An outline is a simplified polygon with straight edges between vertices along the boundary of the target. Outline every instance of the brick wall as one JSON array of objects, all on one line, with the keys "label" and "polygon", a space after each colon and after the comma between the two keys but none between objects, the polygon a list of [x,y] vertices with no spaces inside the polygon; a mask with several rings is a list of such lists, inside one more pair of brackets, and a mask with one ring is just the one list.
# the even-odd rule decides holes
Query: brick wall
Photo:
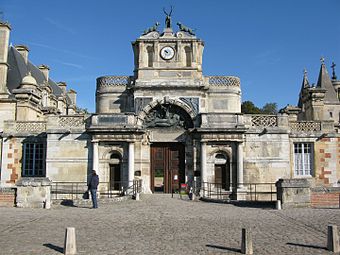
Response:
[{"label": "brick wall", "polygon": [[16,193],[15,189],[0,189],[0,207],[14,207],[15,205]]},{"label": "brick wall", "polygon": [[340,208],[340,190],[316,190],[311,192],[311,206],[315,208]]}]

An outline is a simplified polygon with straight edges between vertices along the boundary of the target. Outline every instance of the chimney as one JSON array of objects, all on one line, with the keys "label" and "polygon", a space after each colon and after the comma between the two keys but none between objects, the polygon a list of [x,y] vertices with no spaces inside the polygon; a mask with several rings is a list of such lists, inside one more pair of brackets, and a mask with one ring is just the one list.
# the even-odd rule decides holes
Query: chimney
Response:
[{"label": "chimney", "polygon": [[29,48],[27,46],[23,45],[16,45],[15,47],[16,49],[21,55],[24,59],[26,65],[28,62],[28,58]]},{"label": "chimney", "polygon": [[63,92],[63,94],[64,94],[68,93],[66,91],[67,84],[64,82],[58,82],[57,84],[59,87]]},{"label": "chimney", "polygon": [[49,78],[49,70],[50,70],[49,66],[45,65],[41,65],[38,67],[43,74],[47,82],[48,82]]},{"label": "chimney", "polygon": [[9,24],[10,23],[0,21],[0,94],[8,94],[7,87],[7,78],[8,66],[7,62],[8,58],[8,48],[10,32],[11,28]]},{"label": "chimney", "polygon": [[70,99],[72,103],[72,105],[75,105],[76,107],[76,100],[77,92],[75,90],[71,89],[67,92],[67,94]]}]

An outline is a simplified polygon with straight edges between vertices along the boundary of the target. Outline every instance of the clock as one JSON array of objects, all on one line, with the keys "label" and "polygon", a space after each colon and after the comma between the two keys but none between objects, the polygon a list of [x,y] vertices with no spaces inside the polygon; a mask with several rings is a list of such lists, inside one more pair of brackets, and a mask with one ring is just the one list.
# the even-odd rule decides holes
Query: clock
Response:
[{"label": "clock", "polygon": [[161,57],[165,60],[169,60],[173,58],[175,54],[175,50],[171,47],[169,46],[165,46],[165,47],[161,49],[160,53]]}]

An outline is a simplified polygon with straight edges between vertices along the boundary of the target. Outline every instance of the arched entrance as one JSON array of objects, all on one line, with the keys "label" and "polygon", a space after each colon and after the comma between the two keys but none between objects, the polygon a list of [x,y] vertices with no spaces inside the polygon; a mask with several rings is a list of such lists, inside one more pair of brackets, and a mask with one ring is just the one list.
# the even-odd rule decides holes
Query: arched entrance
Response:
[{"label": "arched entrance", "polygon": [[114,152],[114,153],[111,154],[110,159],[110,165],[109,163],[110,169],[110,189],[113,190],[120,190],[122,186],[122,182],[121,163],[121,158],[120,154]]},{"label": "arched entrance", "polygon": [[223,190],[230,191],[231,189],[231,180],[232,178],[230,168],[230,160],[228,156],[224,153],[217,153],[215,156],[215,162],[214,166],[215,176],[215,182],[216,184],[220,184]]},{"label": "arched entrance", "polygon": [[175,103],[164,100],[164,102],[160,102],[147,111],[147,115],[143,118],[143,126],[149,130],[153,140],[151,140],[150,153],[151,164],[150,171],[150,188],[152,192],[159,192],[170,193],[174,190],[178,190],[181,183],[185,183],[185,146],[183,138],[187,135],[186,133],[189,128],[193,128],[194,124],[190,114],[183,108]]}]

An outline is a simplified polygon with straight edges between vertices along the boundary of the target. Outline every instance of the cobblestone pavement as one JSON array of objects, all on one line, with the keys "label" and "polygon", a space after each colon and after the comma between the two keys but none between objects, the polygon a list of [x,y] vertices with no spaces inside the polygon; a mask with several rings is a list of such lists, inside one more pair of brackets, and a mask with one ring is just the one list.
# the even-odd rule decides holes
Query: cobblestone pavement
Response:
[{"label": "cobblestone pavement", "polygon": [[156,195],[143,195],[140,202],[131,200],[109,204],[99,204],[100,209],[90,209],[86,206],[76,207],[56,206],[49,210],[37,209],[0,208],[0,254],[62,254],[65,229],[67,227],[76,227],[76,233],[78,254],[240,254],[241,227],[251,228],[254,241],[254,254],[332,254],[325,249],[327,236],[327,224],[334,224],[340,226],[340,209],[292,209],[279,211],[271,209],[243,207],[227,204],[219,204],[181,200],[177,197],[172,199],[170,195]]}]

